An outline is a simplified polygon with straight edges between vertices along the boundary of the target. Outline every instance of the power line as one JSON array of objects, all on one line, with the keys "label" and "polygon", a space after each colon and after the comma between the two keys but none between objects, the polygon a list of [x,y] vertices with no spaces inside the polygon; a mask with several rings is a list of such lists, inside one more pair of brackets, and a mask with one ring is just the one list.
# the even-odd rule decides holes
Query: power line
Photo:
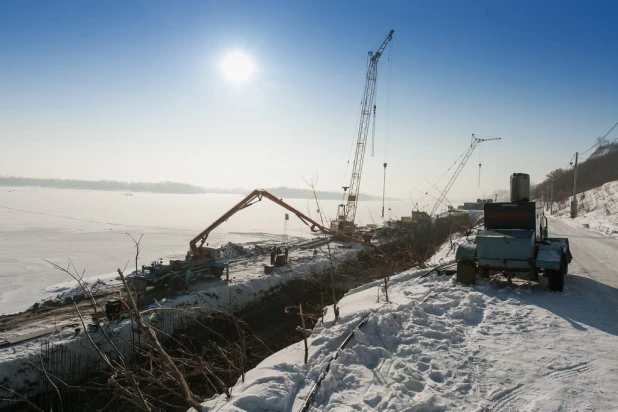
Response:
[{"label": "power line", "polygon": [[572,163],[572,162],[575,156],[575,154],[573,154],[571,159],[569,161],[566,167],[565,166],[565,170],[569,168],[570,165],[571,167]]},{"label": "power line", "polygon": [[[601,138],[599,138],[597,142],[592,146],[590,148],[583,152],[578,152],[580,157],[579,160],[579,163],[582,163],[589,159],[594,153],[585,158],[582,158],[581,156],[589,152],[596,147],[601,147],[601,145],[605,140],[606,137],[618,126],[618,122]],[[575,156],[575,154],[574,154],[569,162],[569,165],[564,169],[568,169],[568,168],[572,163],[572,161]],[[613,145],[617,140],[618,142],[618,137],[612,141],[609,145]]]},{"label": "power line", "polygon": [[[618,122],[616,122],[616,124],[600,139],[592,146],[587,150],[583,152],[580,152],[580,155],[582,155],[588,152],[597,146],[600,146],[608,135],[618,126]],[[618,138],[616,138],[612,143],[612,144],[618,140]]]}]

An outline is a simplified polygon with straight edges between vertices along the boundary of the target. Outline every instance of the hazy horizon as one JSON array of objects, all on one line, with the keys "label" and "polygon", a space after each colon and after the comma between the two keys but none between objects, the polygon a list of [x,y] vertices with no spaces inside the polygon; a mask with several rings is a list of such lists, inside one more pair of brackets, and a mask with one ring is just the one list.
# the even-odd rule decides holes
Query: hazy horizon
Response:
[{"label": "hazy horizon", "polygon": [[618,29],[613,21],[618,5],[612,2],[524,2],[507,3],[443,1],[439,3],[393,2],[383,6],[369,1],[293,3],[282,1],[185,2],[135,1],[0,2],[0,70],[0,119],[3,125],[0,175],[69,179],[153,182],[171,181],[212,188],[303,187],[316,176],[318,191],[338,192],[349,183],[353,150],[357,132],[358,107],[364,86],[367,54],[394,28],[393,42],[385,51],[378,68],[375,156],[371,157],[371,131],[359,191],[381,197],[383,189],[383,162],[387,162],[386,197],[415,200],[444,187],[454,170],[454,164],[470,144],[470,135],[502,137],[502,141],[482,143],[472,155],[448,197],[471,200],[506,187],[512,172],[526,172],[539,183],[550,170],[567,166],[575,151],[586,149],[616,122],[618,84],[616,80]]},{"label": "hazy horizon", "polygon": [[[238,187],[207,187],[192,185],[182,182],[165,181],[157,182],[143,182],[111,180],[92,180],[45,178],[35,178],[23,176],[0,176],[0,187],[39,187],[97,190],[128,191],[176,194],[202,194],[209,193],[232,194],[247,194],[254,190],[259,189],[267,190],[278,196],[298,198],[306,198],[313,199],[313,191],[307,183],[305,188],[279,187],[244,188]],[[337,200],[341,198],[342,192],[316,190],[316,194],[323,199]],[[360,192],[360,198],[367,200],[382,200],[382,196]],[[390,197],[384,197],[386,201],[403,200]]]}]

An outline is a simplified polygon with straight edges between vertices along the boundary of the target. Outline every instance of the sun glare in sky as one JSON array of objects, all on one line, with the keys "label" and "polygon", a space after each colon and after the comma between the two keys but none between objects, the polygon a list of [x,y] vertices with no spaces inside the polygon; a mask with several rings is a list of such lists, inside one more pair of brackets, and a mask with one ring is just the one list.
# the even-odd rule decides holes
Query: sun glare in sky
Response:
[{"label": "sun glare in sky", "polygon": [[237,84],[243,83],[249,80],[252,76],[255,70],[255,67],[253,62],[248,56],[241,52],[236,51],[227,55],[223,60],[221,64],[221,69],[225,77],[230,81]]}]

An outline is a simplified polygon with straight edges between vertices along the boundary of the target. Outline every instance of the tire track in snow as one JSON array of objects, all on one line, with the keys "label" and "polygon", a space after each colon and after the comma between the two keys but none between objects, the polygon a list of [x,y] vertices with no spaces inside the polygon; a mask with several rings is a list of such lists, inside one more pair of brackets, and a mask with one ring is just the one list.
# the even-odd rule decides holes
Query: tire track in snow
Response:
[{"label": "tire track in snow", "polygon": [[[499,391],[493,395],[492,394],[491,400],[494,404],[495,410],[511,410],[515,404],[519,403],[520,399],[519,395],[521,389],[524,385],[520,383],[514,386]],[[519,408],[515,408],[516,411]]]},{"label": "tire track in snow", "polygon": [[[594,372],[597,368],[596,366],[587,361],[586,361],[562,367],[548,373],[544,378],[553,380],[557,379],[565,383],[563,394],[560,405],[557,409],[559,411],[565,411],[578,410],[579,408],[573,405],[582,389],[583,385],[590,373]],[[578,386],[576,390],[573,389],[574,386]]]},{"label": "tire track in snow", "polygon": [[576,364],[554,369],[545,376],[546,377],[552,376],[561,378],[568,377],[584,372],[592,371],[597,368],[593,365],[591,365],[589,361],[585,361]]}]

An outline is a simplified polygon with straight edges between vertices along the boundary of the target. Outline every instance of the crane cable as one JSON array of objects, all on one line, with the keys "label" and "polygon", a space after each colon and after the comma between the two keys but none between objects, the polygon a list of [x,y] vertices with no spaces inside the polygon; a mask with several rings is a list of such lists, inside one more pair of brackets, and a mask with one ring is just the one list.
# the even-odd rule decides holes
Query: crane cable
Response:
[{"label": "crane cable", "polygon": [[479,167],[478,182],[478,186],[476,187],[480,187],[481,172],[482,158],[482,147],[483,146],[479,145],[480,146],[478,151],[479,153]]},{"label": "crane cable", "polygon": [[[429,183],[440,193],[439,189],[437,189],[437,185],[441,180],[459,161],[465,154],[465,152],[464,152],[460,154],[460,155],[443,174],[439,177],[437,181],[433,184]],[[423,196],[419,199],[419,203],[420,202],[428,195],[431,190],[431,188],[425,192],[419,191],[425,195]],[[434,197],[434,199],[436,199],[437,200],[438,199]],[[419,189],[414,189],[417,190]]]},{"label": "crane cable", "polygon": [[[357,129],[361,114],[362,106],[362,98],[359,104],[358,114],[356,119],[354,128],[353,137],[350,147],[349,154],[345,169],[342,183],[341,187],[345,187],[347,176],[347,172],[349,167],[350,161],[354,146],[354,144],[357,140]],[[342,203],[345,203],[345,198],[346,190],[342,194]]]},{"label": "crane cable", "polygon": [[376,114],[377,103],[378,93],[378,80],[377,73],[376,71],[375,85],[374,83],[373,112],[372,137],[371,150],[371,157],[374,157],[375,145],[375,136]]},{"label": "crane cable", "polygon": [[[390,117],[390,105],[391,93],[392,73],[393,49],[393,40],[389,44],[388,68],[387,83],[385,125],[385,142],[384,155],[383,168],[384,166],[383,175],[383,183],[382,206],[382,218],[384,218],[385,204],[386,171],[387,166],[388,144],[388,140]],[[374,122],[374,128],[375,126],[375,120]]]},{"label": "crane cable", "polygon": [[[371,150],[371,157],[374,157],[375,151],[375,134],[376,114],[376,104],[374,104],[373,107],[373,116],[372,131]],[[377,86],[377,82],[376,80],[376,84]]]},{"label": "crane cable", "polygon": [[497,145],[497,152],[496,159],[497,157],[496,170],[494,183],[495,191],[495,197],[494,201],[497,201],[497,194],[499,187],[498,188],[498,183],[499,179],[498,178],[499,174],[500,156],[500,143],[501,139],[496,141]]}]

